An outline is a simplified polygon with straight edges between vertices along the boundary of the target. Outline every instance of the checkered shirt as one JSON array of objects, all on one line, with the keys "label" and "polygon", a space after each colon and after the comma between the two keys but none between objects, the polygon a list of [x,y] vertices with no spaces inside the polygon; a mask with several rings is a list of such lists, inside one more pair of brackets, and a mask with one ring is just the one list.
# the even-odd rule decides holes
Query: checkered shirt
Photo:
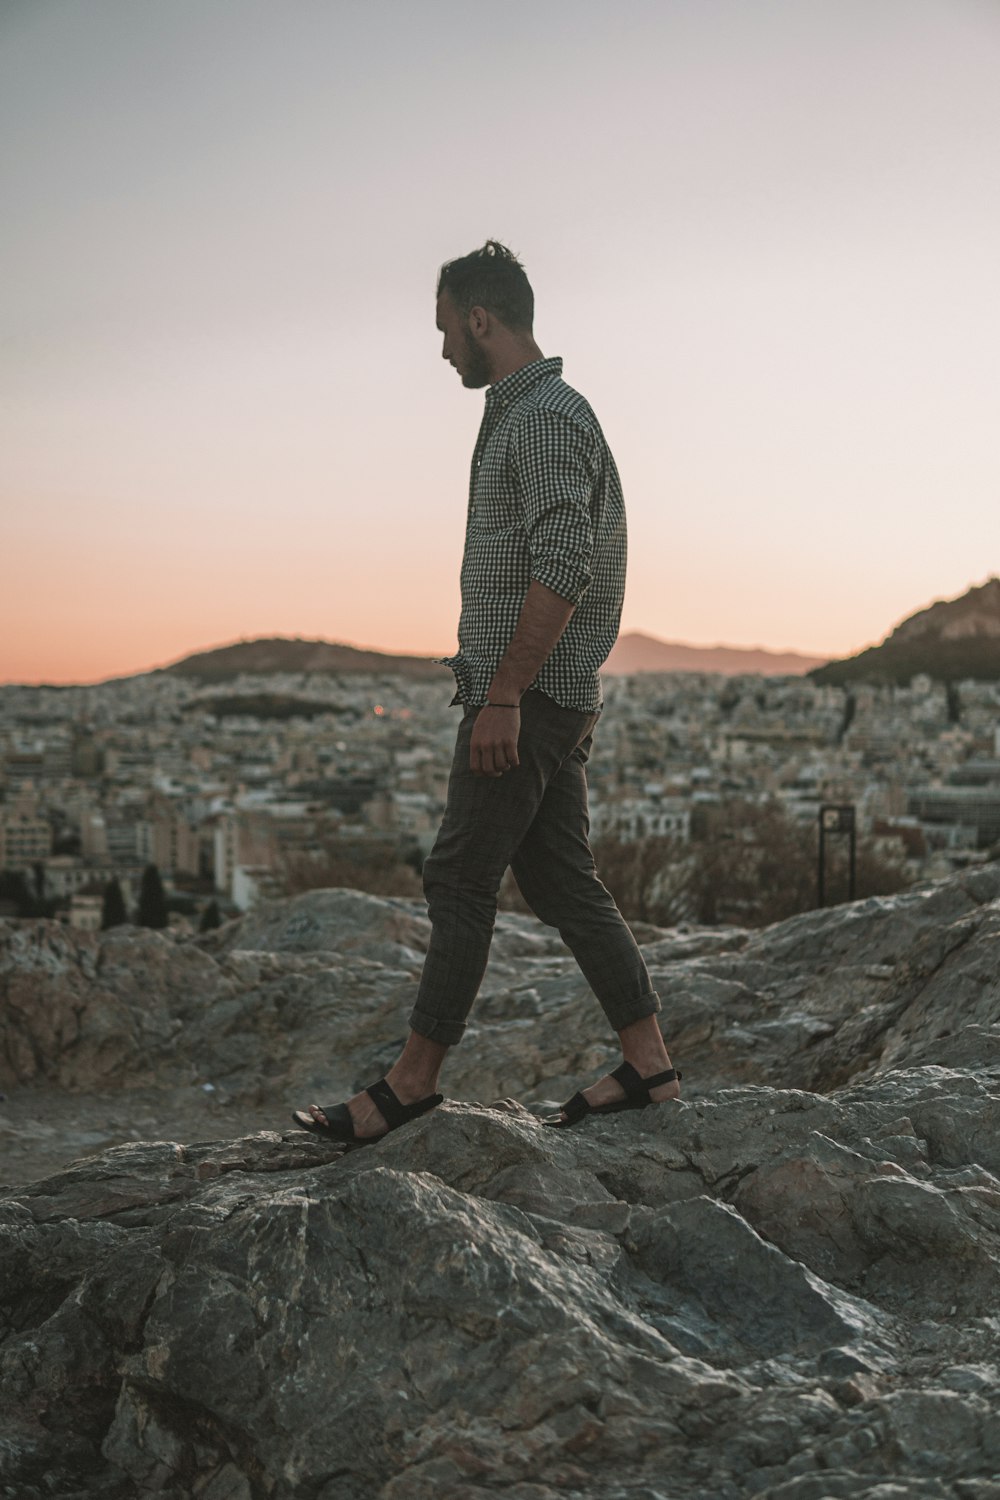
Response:
[{"label": "checkered shirt", "polygon": [[457,655],[439,659],[452,668],[457,684],[456,700],[480,706],[512,637],[531,581],[537,580],[576,606],[564,633],[532,684],[562,706],[592,713],[602,705],[599,669],[617,638],[624,595],[627,539],[623,496],[615,463],[596,417],[586,400],[562,380],[562,359],[550,358],[531,362],[487,390],[485,411],[472,463],[464,556],[461,573],[461,610]]}]

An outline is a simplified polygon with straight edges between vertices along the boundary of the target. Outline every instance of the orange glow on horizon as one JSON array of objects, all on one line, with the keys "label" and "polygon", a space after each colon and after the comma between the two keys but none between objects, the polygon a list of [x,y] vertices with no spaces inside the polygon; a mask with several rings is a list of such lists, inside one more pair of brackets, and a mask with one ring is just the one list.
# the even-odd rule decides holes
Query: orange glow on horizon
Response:
[{"label": "orange glow on horizon", "polygon": [[[140,6],[116,20],[115,7],[21,6],[6,32],[0,130],[19,147],[6,182],[0,454],[0,682],[88,683],[141,673],[238,640],[296,636],[425,658],[454,651],[469,468],[483,405],[442,358],[433,298],[436,268],[496,234],[522,256],[536,296],[538,349],[563,358],[565,379],[591,401],[620,468],[628,512],[630,573],[622,628],[674,643],[752,645],[825,659],[851,656],[936,599],[957,598],[997,565],[996,349],[1000,346],[1000,200],[987,192],[1000,130],[1000,25],[995,7],[877,5],[793,7],[573,4],[534,7],[531,42],[473,6],[460,26],[436,2],[399,9],[388,29],[378,6],[301,6],[292,27],[279,7]],[[533,108],[509,111],[501,132],[480,97],[482,56],[503,76],[518,77]],[[428,177],[428,162],[447,162],[446,187]],[[598,183],[614,211],[589,211]]]},{"label": "orange glow on horizon", "polygon": [[[440,657],[455,649],[453,644],[427,643],[401,645],[392,635],[381,642],[349,640],[345,635],[325,635],[269,628],[185,646],[179,645],[183,638],[177,626],[158,629],[151,624],[135,629],[124,642],[114,625],[68,640],[55,622],[39,627],[19,640],[7,636],[0,649],[0,685],[87,685],[164,669],[186,658],[255,640],[276,638],[312,640],[395,656]],[[823,652],[794,644],[767,645],[730,638],[699,642],[682,642],[678,636],[636,626],[631,629],[658,639],[711,648],[722,646],[796,652],[801,655],[824,657],[855,654],[863,645],[837,652]],[[380,703],[371,710],[376,717],[386,716],[388,710]]]}]

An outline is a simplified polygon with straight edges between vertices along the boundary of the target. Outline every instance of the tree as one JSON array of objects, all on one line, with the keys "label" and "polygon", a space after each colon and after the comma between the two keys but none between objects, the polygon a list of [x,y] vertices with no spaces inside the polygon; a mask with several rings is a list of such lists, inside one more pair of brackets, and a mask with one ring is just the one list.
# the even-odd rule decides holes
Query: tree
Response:
[{"label": "tree", "polygon": [[168,908],[160,874],[155,863],[145,866],[141,882],[138,915],[138,925],[155,929],[165,929],[168,925]]},{"label": "tree", "polygon": [[221,915],[217,901],[213,897],[204,909],[200,921],[198,930],[203,933],[218,928],[222,925]]},{"label": "tree", "polygon": [[[668,926],[687,918],[706,925],[724,923],[757,928],[815,908],[817,899],[818,829],[814,819],[804,824],[791,817],[777,800],[757,803],[733,799],[694,820],[692,842],[684,846],[669,838],[648,838],[627,843],[605,838],[594,844],[598,870],[626,919]],[[897,860],[885,854],[872,838],[861,835],[857,842],[856,899],[904,890],[911,882],[902,848]],[[827,889],[833,902],[848,899],[847,842],[839,840],[827,847]]]},{"label": "tree", "polygon": [[[694,895],[697,920],[704,923],[727,922],[750,927],[764,926],[817,907],[818,826],[814,817],[805,824],[790,816],[777,800],[755,803],[734,799],[719,806],[702,843],[694,848]],[[880,851],[871,837],[861,834],[857,841],[855,899],[901,891],[911,884],[902,849],[897,860]],[[834,900],[846,901],[848,889],[846,840],[838,840],[827,848],[827,888]]]},{"label": "tree", "polygon": [[36,917],[44,914],[41,909],[39,901],[30,888],[27,878],[22,870],[1,870],[0,875],[0,900],[14,904],[17,917],[22,919]]},{"label": "tree", "polygon": [[117,877],[113,877],[104,887],[101,926],[102,930],[127,923],[128,915],[121,887]]},{"label": "tree", "polygon": [[628,920],[668,927],[692,916],[690,891],[691,871],[690,850],[682,841],[671,836],[657,835],[634,841],[624,841],[612,834],[595,841],[594,854],[599,876]]},{"label": "tree", "polygon": [[812,909],[816,904],[816,860],[817,832],[813,823],[804,825],[791,818],[779,802],[753,803],[736,799],[721,804],[696,850],[692,884],[696,919],[704,924],[725,923],[757,927]]},{"label": "tree", "polygon": [[384,896],[419,896],[422,889],[420,877],[413,863],[411,851],[401,849],[396,839],[327,840],[321,852],[288,854],[284,863],[284,894],[295,895],[312,889],[347,888]]}]

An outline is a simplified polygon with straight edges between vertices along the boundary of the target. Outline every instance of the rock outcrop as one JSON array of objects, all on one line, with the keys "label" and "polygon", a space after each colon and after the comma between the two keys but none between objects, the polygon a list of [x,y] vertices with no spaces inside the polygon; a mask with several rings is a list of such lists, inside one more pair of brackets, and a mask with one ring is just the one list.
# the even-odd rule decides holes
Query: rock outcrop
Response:
[{"label": "rock outcrop", "polygon": [[0,1223],[0,1498],[198,1496],[210,1500],[660,1500],[995,1499],[1000,1493],[1000,869],[990,866],[942,886],[801,917],[762,932],[643,933],[672,1051],[685,1070],[684,1101],[553,1132],[537,1115],[612,1056],[602,1017],[553,936],[526,919],[503,917],[475,1025],[451,1061],[447,1105],[364,1150],[346,1152],[282,1125],[292,1104],[342,1095],[387,1063],[402,1033],[427,929],[418,905],[325,891],[267,908],[193,945],[124,929],[91,938],[43,924],[9,924],[0,934],[1,1056],[11,1121],[26,1100],[118,1099],[121,1108],[168,1109],[207,1080],[222,1101],[206,1135],[233,1135],[227,1117],[270,1125],[226,1140],[151,1139],[115,1145],[27,1184],[10,1168]]},{"label": "rock outcrop", "polygon": [[[180,944],[154,931],[126,927],[89,935],[51,923],[0,922],[0,1089],[46,1085],[73,1092],[130,1091],[151,1097],[207,1083],[232,1104],[283,1111],[285,1098],[339,1097],[391,1062],[405,1031],[429,930],[421,903],[334,889],[270,904],[193,943]],[[974,1061],[997,1043],[967,1029],[1000,1023],[1000,864],[915,891],[812,912],[755,933],[739,929],[643,930],[643,952],[664,1005],[663,1030],[686,1071],[688,1098],[737,1082],[825,1091],[894,1063]],[[529,918],[501,915],[483,989],[466,1039],[449,1060],[447,1088],[459,1100],[514,1095],[526,1103],[557,1100],[618,1053],[601,1012],[557,935]]]}]

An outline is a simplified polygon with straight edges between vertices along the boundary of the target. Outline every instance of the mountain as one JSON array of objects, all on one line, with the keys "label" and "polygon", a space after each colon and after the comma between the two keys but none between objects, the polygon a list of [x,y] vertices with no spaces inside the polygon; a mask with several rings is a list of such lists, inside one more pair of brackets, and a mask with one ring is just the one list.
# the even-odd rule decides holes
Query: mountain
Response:
[{"label": "mountain", "polygon": [[[392,674],[428,679],[447,671],[428,658],[384,653],[326,641],[280,638],[247,640],[190,655],[162,670],[207,684],[224,682],[243,674],[301,673],[346,674]],[[715,672],[727,674],[800,675],[821,664],[825,659],[788,652],[773,652],[761,648],[701,647],[668,642],[637,632],[621,635],[603,670],[620,675],[641,672]]]},{"label": "mountain", "polygon": [[644,672],[712,672],[733,675],[758,673],[762,675],[801,675],[822,664],[826,659],[790,652],[775,652],[760,648],[746,648],[722,646],[702,647],[664,641],[637,631],[620,636],[603,669],[606,673],[622,675]]},{"label": "mountain", "polygon": [[857,680],[906,684],[917,674],[925,673],[935,679],[955,681],[963,679],[1000,680],[1000,577],[995,576],[951,601],[937,601],[907,618],[892,631],[880,645],[871,647],[852,657],[828,663],[809,673],[818,682],[838,685]]},{"label": "mountain", "polygon": [[[1000,577],[992,577],[958,599],[935,602],[902,621],[881,644],[836,662],[795,652],[724,646],[704,647],[666,641],[638,631],[621,635],[603,669],[611,675],[650,672],[709,672],[727,674],[808,675],[820,683],[839,684],[863,680],[904,684],[921,672],[941,680],[1000,679]],[[390,674],[430,680],[448,670],[426,657],[385,653],[327,641],[279,638],[244,641],[190,655],[162,670],[207,684],[224,682],[242,674],[304,673],[343,674]]]},{"label": "mountain", "polygon": [[326,641],[282,638],[266,638],[241,642],[193,654],[163,669],[170,674],[195,679],[204,683],[224,682],[243,674],[311,673],[336,674],[390,674],[429,679],[443,675],[447,670],[426,657],[389,654]]}]

